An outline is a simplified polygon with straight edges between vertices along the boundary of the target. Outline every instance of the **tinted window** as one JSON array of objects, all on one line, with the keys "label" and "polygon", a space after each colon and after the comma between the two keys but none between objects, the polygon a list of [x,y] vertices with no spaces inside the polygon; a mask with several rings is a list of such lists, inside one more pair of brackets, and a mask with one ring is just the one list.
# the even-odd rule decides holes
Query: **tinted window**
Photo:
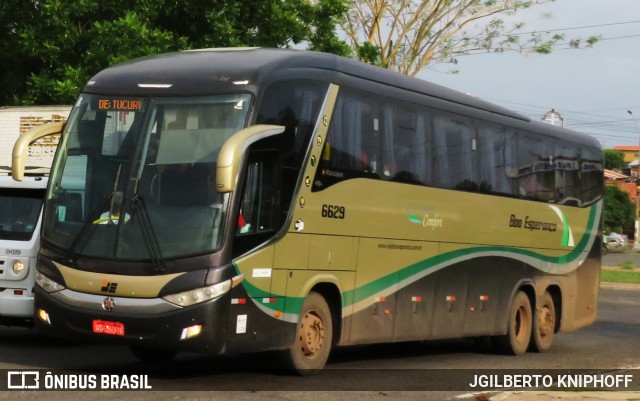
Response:
[{"label": "tinted window", "polygon": [[23,189],[14,189],[0,188],[0,239],[9,240],[27,241],[31,239],[38,222],[44,198],[44,190],[32,189],[27,190]]},{"label": "tinted window", "polygon": [[580,147],[561,140],[480,120],[432,109],[419,105],[386,98],[376,95],[342,88],[333,115],[320,165],[316,174],[313,190],[322,190],[340,181],[353,178],[379,179],[451,189],[501,195],[576,206],[587,204],[601,197],[602,182],[601,152],[593,150],[580,156]]}]

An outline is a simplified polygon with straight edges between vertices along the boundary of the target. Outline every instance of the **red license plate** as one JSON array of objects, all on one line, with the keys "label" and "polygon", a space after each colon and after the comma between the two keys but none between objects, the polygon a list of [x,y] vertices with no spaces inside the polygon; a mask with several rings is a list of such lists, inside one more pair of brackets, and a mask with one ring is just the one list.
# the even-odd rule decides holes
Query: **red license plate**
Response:
[{"label": "red license plate", "polygon": [[94,333],[112,335],[120,336],[124,336],[125,332],[125,327],[123,323],[119,322],[115,322],[99,320],[93,320],[92,324]]}]

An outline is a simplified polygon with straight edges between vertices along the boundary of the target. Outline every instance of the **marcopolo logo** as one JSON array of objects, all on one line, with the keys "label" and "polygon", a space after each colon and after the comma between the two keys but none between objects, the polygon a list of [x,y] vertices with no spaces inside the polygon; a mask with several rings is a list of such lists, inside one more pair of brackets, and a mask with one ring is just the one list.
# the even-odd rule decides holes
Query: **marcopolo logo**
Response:
[{"label": "marcopolo logo", "polygon": [[102,284],[101,289],[102,292],[115,293],[117,289],[118,283],[114,282],[110,282],[107,280],[103,280]]}]

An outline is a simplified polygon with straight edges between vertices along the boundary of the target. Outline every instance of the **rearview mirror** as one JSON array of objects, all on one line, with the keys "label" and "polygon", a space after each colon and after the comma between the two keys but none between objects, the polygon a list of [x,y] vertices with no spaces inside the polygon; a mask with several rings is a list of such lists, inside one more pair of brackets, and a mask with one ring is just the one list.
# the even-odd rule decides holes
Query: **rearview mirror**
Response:
[{"label": "rearview mirror", "polygon": [[232,192],[236,186],[238,171],[244,155],[249,147],[254,143],[262,139],[280,134],[284,132],[285,126],[269,125],[255,125],[239,131],[233,135],[223,144],[218,155],[216,173],[216,188],[217,192],[222,193]]},{"label": "rearview mirror", "polygon": [[26,158],[28,153],[29,145],[39,139],[46,136],[58,134],[63,131],[65,123],[63,122],[56,122],[42,125],[35,127],[20,135],[13,148],[12,157],[12,178],[16,181],[23,181],[25,170]]}]

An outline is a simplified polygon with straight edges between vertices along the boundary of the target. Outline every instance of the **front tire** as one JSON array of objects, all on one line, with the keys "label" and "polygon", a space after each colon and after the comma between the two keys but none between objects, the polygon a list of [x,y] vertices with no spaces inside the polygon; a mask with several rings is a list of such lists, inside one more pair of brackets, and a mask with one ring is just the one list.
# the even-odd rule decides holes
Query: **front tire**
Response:
[{"label": "front tire", "polygon": [[494,346],[501,354],[522,355],[528,350],[532,332],[532,314],[530,301],[527,295],[522,291],[518,291],[513,299],[508,316],[508,331],[505,335],[493,337]]},{"label": "front tire", "polygon": [[555,305],[552,297],[549,292],[545,292],[540,301],[539,305],[536,309],[535,315],[533,319],[533,328],[532,332],[531,345],[530,349],[537,352],[547,352],[551,347],[554,337],[556,321]]},{"label": "front tire", "polygon": [[314,292],[310,292],[305,299],[300,314],[297,326],[295,341],[291,348],[288,351],[286,355],[289,364],[293,370],[300,375],[305,376],[315,374],[322,370],[325,365],[330,353],[333,339],[333,325],[331,313],[328,305],[325,299],[318,293]]}]

